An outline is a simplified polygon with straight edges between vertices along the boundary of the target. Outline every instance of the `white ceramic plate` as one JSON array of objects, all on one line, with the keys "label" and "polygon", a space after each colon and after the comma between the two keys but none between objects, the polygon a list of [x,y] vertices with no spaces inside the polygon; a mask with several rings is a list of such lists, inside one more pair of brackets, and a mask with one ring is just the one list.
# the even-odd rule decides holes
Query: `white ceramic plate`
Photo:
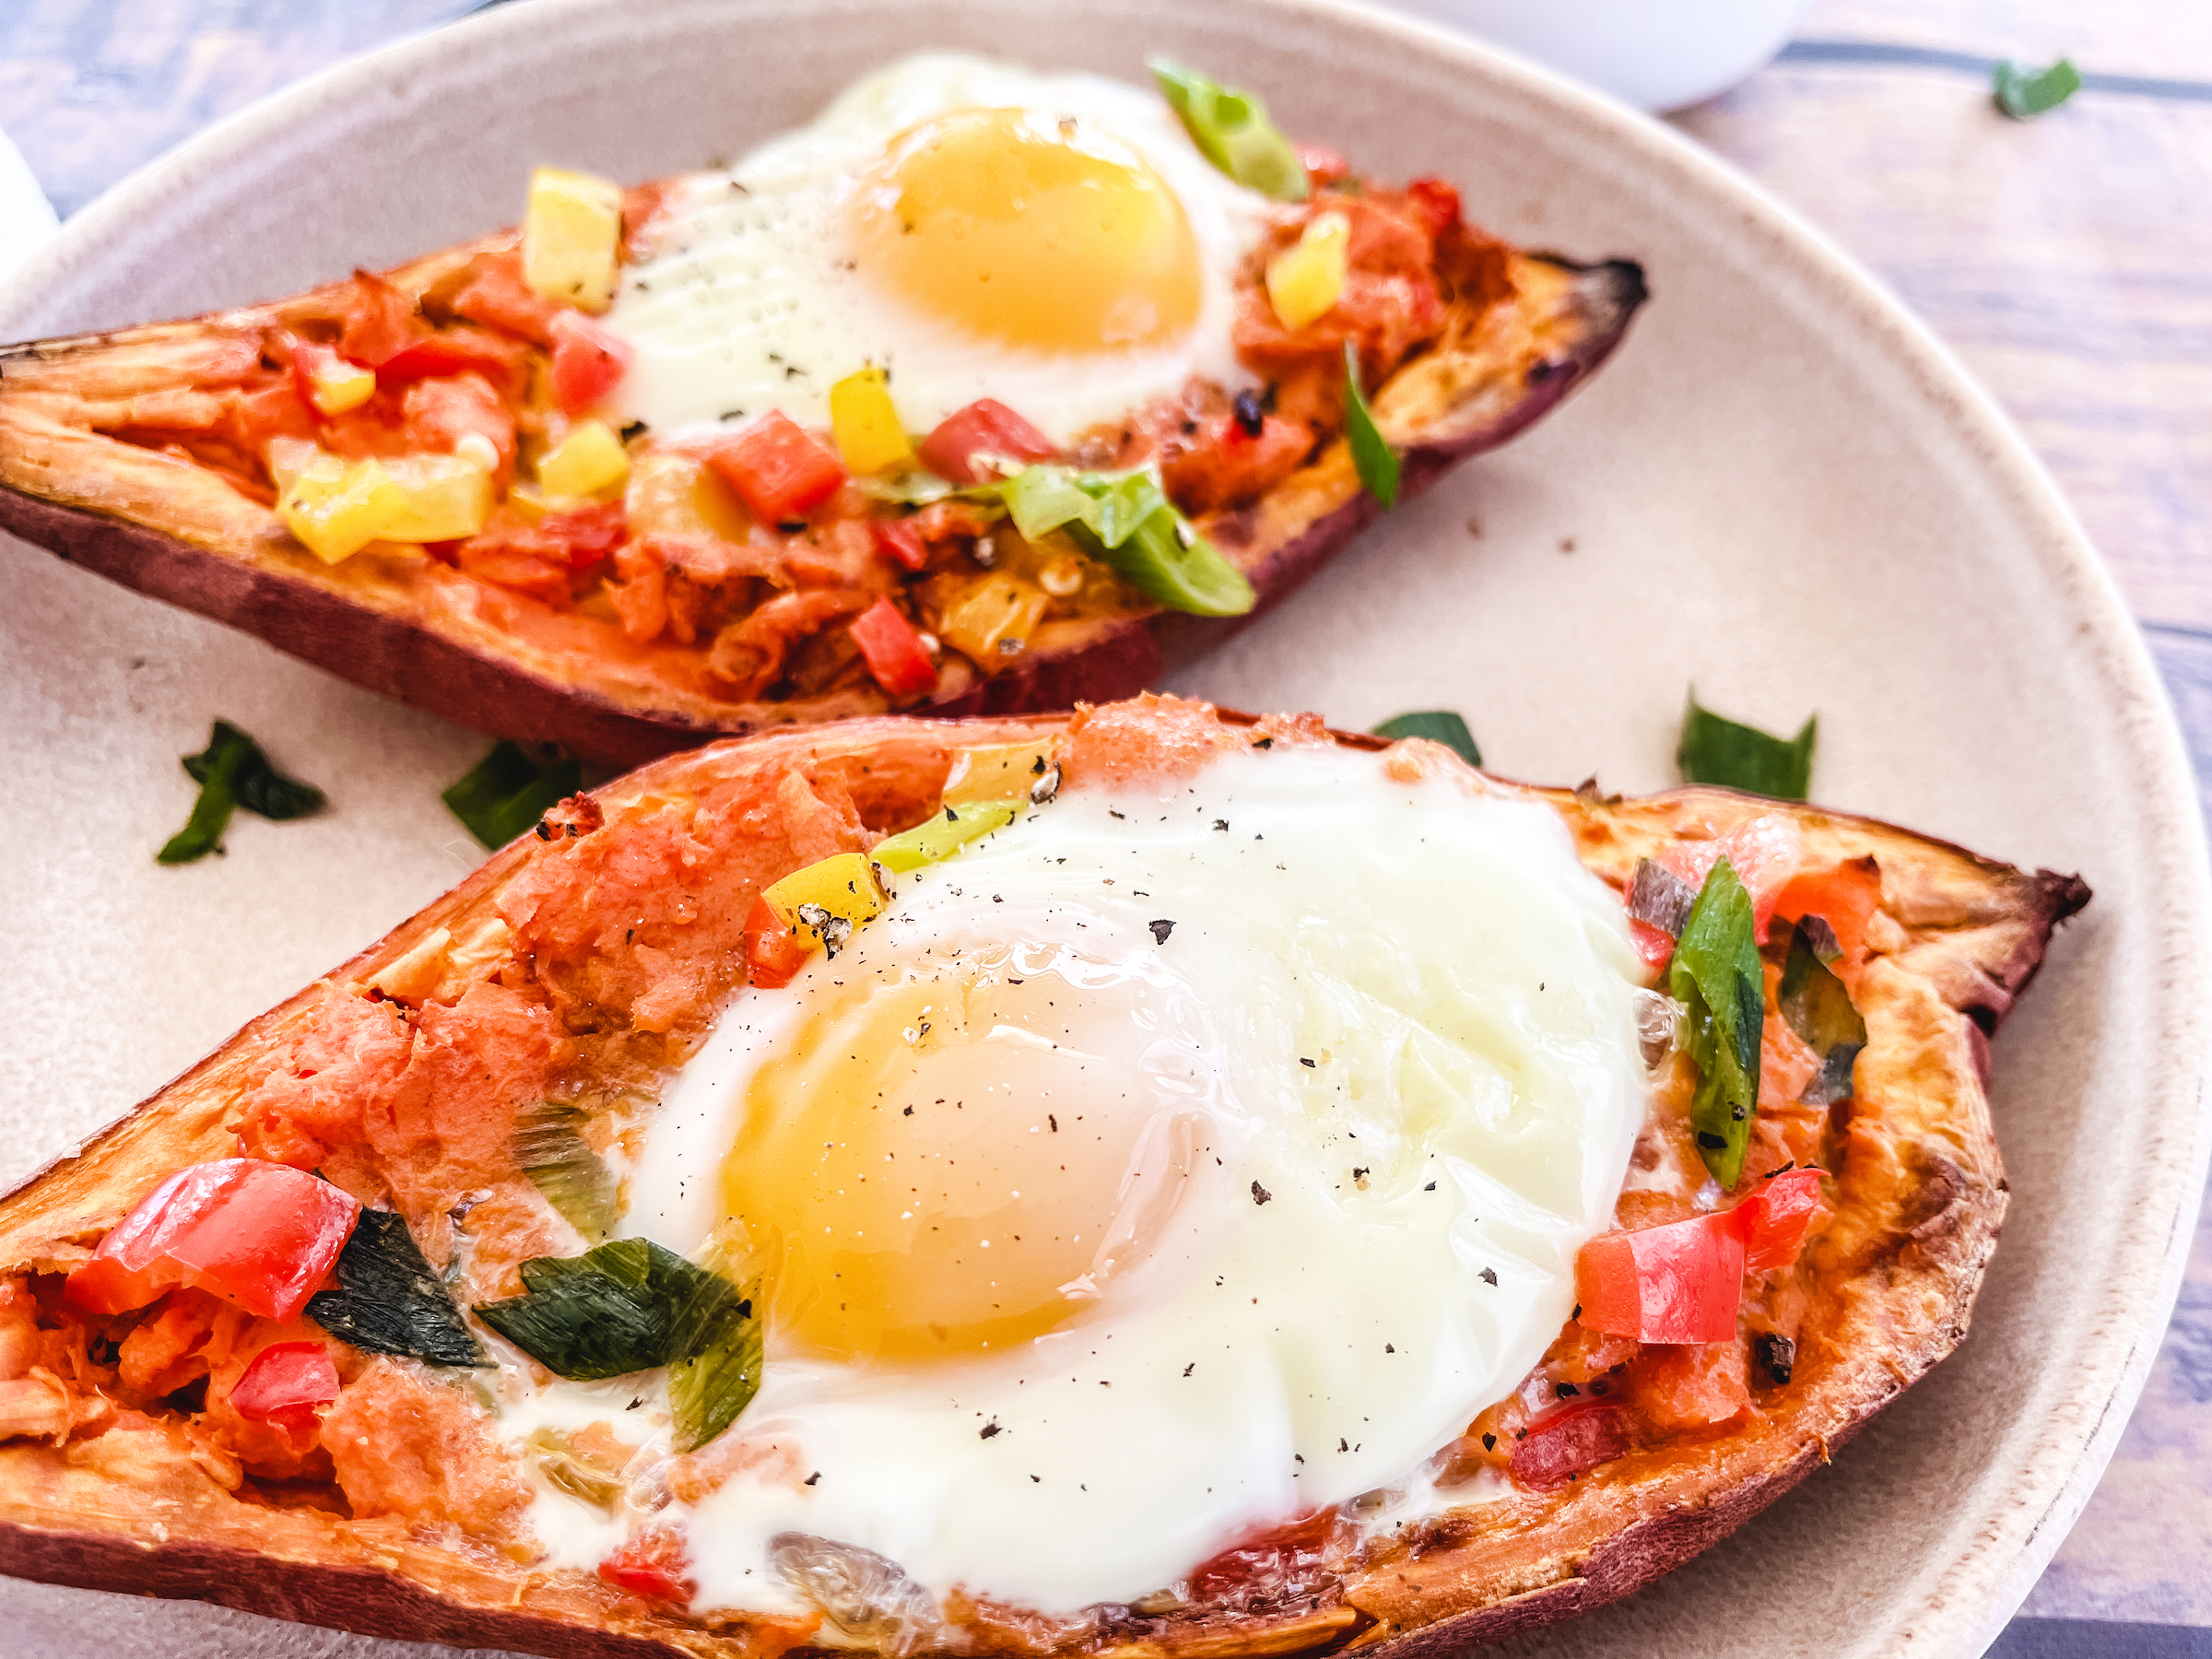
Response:
[{"label": "white ceramic plate", "polygon": [[[1623,1605],[1517,1644],[1525,1654],[1976,1653],[2018,1603],[2086,1500],[2136,1397],[2171,1302],[2205,1164],[2206,860],[2193,783],[2147,654],[2065,505],[1986,396],[1894,301],[1792,216],[1673,133],[1497,54],[1402,23],[1327,5],[1005,0],[542,0],[498,11],[332,72],[226,122],[89,207],[0,295],[0,338],[46,335],[272,297],[512,221],[528,167],[552,160],[638,179],[704,162],[806,117],[852,77],[916,46],[947,44],[1133,76],[1161,48],[1263,90],[1288,128],[1332,142],[1378,176],[1448,173],[1477,218],[1520,244],[1642,259],[1656,296],[1606,374],[1531,437],[1472,464],[1376,529],[1277,614],[1182,677],[1177,688],[1252,708],[1313,707],[1355,726],[1414,707],[1458,707],[1503,773],[1641,791],[1665,786],[1686,681],[1721,709],[1778,727],[1821,714],[1817,794],[2024,864],[2081,870],[2098,893],[1995,1045],[1994,1108],[2013,1188],[2013,1215],[1964,1348],[1801,1488],[1719,1548]],[[9,542],[0,608],[0,772],[11,791],[1,887],[17,1016],[0,1060],[0,1179],[22,1176],[453,882],[477,857],[435,798],[484,744]],[[395,1654],[406,1650],[216,1611],[5,1583],[0,1605],[16,1654]],[[332,811],[302,825],[237,824],[226,860],[162,871],[150,854],[189,807],[178,762],[220,713],[331,791]]]}]

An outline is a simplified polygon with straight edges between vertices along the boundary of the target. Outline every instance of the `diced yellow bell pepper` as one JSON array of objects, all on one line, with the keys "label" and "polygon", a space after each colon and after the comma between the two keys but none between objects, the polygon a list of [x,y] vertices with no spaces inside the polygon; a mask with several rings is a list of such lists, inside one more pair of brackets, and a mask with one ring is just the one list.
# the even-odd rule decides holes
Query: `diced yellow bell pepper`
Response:
[{"label": "diced yellow bell pepper", "polygon": [[589,313],[603,312],[611,304],[618,286],[622,194],[617,183],[592,175],[554,168],[538,168],[532,174],[524,225],[522,250],[524,284],[545,299],[571,303]]},{"label": "diced yellow bell pepper", "polygon": [[1057,737],[1037,742],[969,747],[957,752],[941,795],[948,806],[975,801],[1027,800],[1035,785],[1049,774],[1058,746]]},{"label": "diced yellow bell pepper", "polygon": [[387,525],[406,508],[406,493],[376,459],[365,459],[347,465],[335,457],[320,454],[296,475],[278,500],[277,514],[293,535],[326,563],[335,565],[374,541],[387,537]]},{"label": "diced yellow bell pepper", "polygon": [[852,927],[879,913],[888,901],[867,855],[853,853],[832,855],[782,878],[765,889],[762,895],[786,927],[822,944],[840,944]]},{"label": "diced yellow bell pepper", "polygon": [[942,615],[939,632],[945,640],[970,656],[987,676],[1024,651],[1048,604],[1047,595],[1034,584],[1001,571],[983,578],[951,604]]},{"label": "diced yellow bell pepper", "polygon": [[574,424],[560,443],[542,455],[536,465],[537,478],[547,497],[608,498],[626,484],[630,471],[629,457],[618,436],[603,421],[592,419]]},{"label": "diced yellow bell pepper", "polygon": [[625,493],[626,521],[632,535],[677,537],[714,537],[742,543],[747,538],[751,522],[727,484],[696,456],[665,451],[649,451],[633,458]]},{"label": "diced yellow bell pepper", "polygon": [[1347,272],[1349,224],[1344,214],[1330,212],[1318,215],[1308,222],[1299,242],[1276,256],[1267,265],[1265,280],[1272,307],[1285,328],[1294,331],[1301,329],[1332,311],[1342,295]]},{"label": "diced yellow bell pepper", "polygon": [[869,855],[886,870],[900,874],[946,859],[970,841],[1005,827],[1019,815],[1024,803],[1018,799],[995,799],[947,806],[924,823],[877,843]]},{"label": "diced yellow bell pepper", "polygon": [[458,455],[414,455],[384,463],[387,470],[405,496],[404,502],[381,529],[385,539],[406,542],[431,542],[466,539],[481,531],[495,507],[491,470],[472,457]]},{"label": "diced yellow bell pepper", "polygon": [[849,470],[859,477],[911,467],[915,458],[912,444],[896,411],[882,370],[870,366],[832,384],[829,395],[833,438]]},{"label": "diced yellow bell pepper", "polygon": [[316,408],[325,416],[335,416],[358,408],[375,393],[377,381],[373,371],[341,359],[311,372],[311,399]]}]

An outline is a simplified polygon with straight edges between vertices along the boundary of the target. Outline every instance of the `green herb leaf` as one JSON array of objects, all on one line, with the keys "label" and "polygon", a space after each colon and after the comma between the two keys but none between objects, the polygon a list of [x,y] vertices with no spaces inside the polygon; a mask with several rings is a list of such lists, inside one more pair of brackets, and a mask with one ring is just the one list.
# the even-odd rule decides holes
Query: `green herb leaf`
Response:
[{"label": "green herb leaf", "polygon": [[1089,473],[1053,464],[1036,464],[1001,482],[974,487],[963,495],[1005,505],[1023,539],[1033,542],[1056,530],[1067,535],[1087,555],[1104,562],[1138,593],[1169,608],[1206,616],[1240,616],[1253,609],[1257,598],[1245,576],[1213,547],[1169,500],[1157,477],[1147,469],[1118,475]]},{"label": "green herb leaf", "polygon": [[2034,70],[2010,59],[1998,62],[1994,70],[1994,98],[1999,109],[2009,118],[2025,121],[2062,105],[2081,88],[2080,76],[2069,60],[2063,56],[2046,67]]},{"label": "green herb leaf", "polygon": [[557,759],[541,766],[515,743],[502,739],[476,769],[441,794],[441,799],[483,846],[496,851],[532,829],[547,810],[582,787],[581,765],[572,759]]},{"label": "green herb leaf", "polygon": [[1427,738],[1450,747],[1470,765],[1480,767],[1480,753],[1467,725],[1458,713],[1445,710],[1403,713],[1373,728],[1374,734],[1395,740],[1412,737]]},{"label": "green herb leaf", "polygon": [[329,1333],[366,1351],[412,1358],[447,1366],[483,1367],[492,1363],[463,1321],[443,1284],[431,1273],[402,1217],[388,1211],[364,1210],[342,1250],[335,1269],[335,1286],[309,1299],[305,1315]]},{"label": "green herb leaf", "polygon": [[1253,95],[1227,88],[1206,76],[1160,57],[1148,62],[1162,95],[1176,112],[1201,153],[1235,182],[1280,202],[1306,201],[1311,189],[1307,173],[1293,147],[1272,124],[1262,102]]},{"label": "green herb leaf", "polygon": [[1677,759],[1685,782],[1724,785],[1779,799],[1802,801],[1806,797],[1817,738],[1817,716],[1809,717],[1794,738],[1783,740],[1759,729],[1726,719],[1700,706],[1692,688],[1688,696]]},{"label": "green herb leaf", "polygon": [[1778,989],[1778,1007],[1787,1024],[1822,1060],[1822,1070],[1810,1080],[1799,1099],[1808,1104],[1825,1104],[1852,1096],[1854,1059],[1867,1042],[1867,1030],[1842,982],[1823,961],[1820,935],[1832,947],[1833,934],[1818,917],[1808,917],[1794,929]]},{"label": "green herb leaf", "polygon": [[1688,1013],[1688,1051],[1700,1071],[1689,1114],[1702,1161],[1723,1188],[1733,1188],[1741,1173],[1759,1091],[1764,1006],[1763,978],[1751,897],[1724,856],[1715,864],[1693,905],[1670,966],[1668,990]]},{"label": "green herb leaf", "polygon": [[194,781],[206,784],[224,754],[242,744],[245,752],[230,784],[237,804],[265,818],[279,822],[307,816],[325,805],[324,793],[315,786],[277,772],[253,739],[229,722],[217,720],[208,747],[204,752],[182,758],[182,767]]},{"label": "green herb leaf", "polygon": [[1345,403],[1347,437],[1361,484],[1385,510],[1395,504],[1400,477],[1400,459],[1381,432],[1359,385],[1358,349],[1354,341],[1345,342]]},{"label": "green herb leaf", "polygon": [[738,1417],[759,1391],[764,1360],[763,1321],[753,1316],[760,1288],[758,1274],[747,1275],[733,1245],[719,1234],[700,1255],[701,1273],[691,1299],[674,1315],[674,1347],[684,1357],[671,1360],[668,1381],[677,1450],[690,1453],[712,1441]]},{"label": "green herb leaf", "polygon": [[581,1131],[589,1120],[586,1112],[568,1102],[546,1100],[518,1112],[511,1143],[517,1165],[562,1217],[589,1240],[606,1239],[618,1219],[617,1183],[605,1160],[585,1143]]}]

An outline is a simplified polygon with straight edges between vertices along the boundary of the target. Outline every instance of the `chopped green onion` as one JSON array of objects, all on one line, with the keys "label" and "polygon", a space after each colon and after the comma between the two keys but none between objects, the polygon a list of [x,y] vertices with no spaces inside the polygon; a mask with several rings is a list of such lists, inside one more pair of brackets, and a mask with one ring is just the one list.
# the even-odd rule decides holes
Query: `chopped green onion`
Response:
[{"label": "chopped green onion", "polygon": [[2081,77],[2068,58],[2061,57],[2045,68],[2032,69],[2008,59],[1995,65],[1993,78],[1994,100],[2006,115],[2016,120],[2027,120],[2058,107],[2081,88]]},{"label": "chopped green onion", "polygon": [[1802,801],[1806,797],[1817,738],[1817,716],[1809,717],[1794,737],[1786,740],[1711,712],[1697,702],[1693,687],[1688,696],[1677,759],[1685,782],[1724,785],[1779,799]]},{"label": "chopped green onion", "polygon": [[1158,85],[1203,155],[1232,180],[1277,201],[1300,202],[1307,199],[1311,191],[1307,173],[1293,147],[1271,123],[1260,100],[1162,58],[1148,62]]},{"label": "chopped green onion", "polygon": [[515,1161],[552,1206],[587,1239],[604,1239],[611,1231],[618,1215],[615,1178],[604,1159],[582,1140],[582,1130],[589,1115],[568,1102],[547,1100],[518,1112],[511,1141]]},{"label": "chopped green onion", "polygon": [[463,1321],[443,1284],[431,1273],[403,1217],[389,1211],[364,1210],[344,1246],[335,1268],[335,1286],[312,1297],[304,1307],[307,1317],[334,1335],[362,1350],[420,1359],[445,1366],[483,1367],[492,1363]]},{"label": "chopped green onion", "polygon": [[902,874],[947,858],[966,844],[1007,825],[1018,815],[1025,802],[1014,799],[973,801],[945,806],[922,824],[879,841],[868,856],[887,871]]},{"label": "chopped green onion", "polygon": [[707,1266],[695,1265],[647,1239],[632,1238],[604,1243],[576,1258],[535,1258],[520,1265],[526,1294],[475,1308],[486,1324],[560,1376],[578,1381],[599,1380],[664,1366],[671,1368],[669,1381],[679,1441],[687,1450],[705,1443],[735,1419],[758,1388],[761,1361],[755,1288],[741,1290],[719,1271],[726,1253],[718,1243],[710,1247]]},{"label": "chopped green onion", "polygon": [[734,1247],[719,1233],[701,1253],[700,1277],[690,1300],[675,1313],[675,1347],[684,1357],[671,1360],[668,1382],[677,1451],[692,1452],[712,1441],[740,1415],[759,1391],[764,1361],[763,1320],[753,1316],[760,1288],[758,1274],[747,1277]]},{"label": "chopped green onion", "polygon": [[1788,1026],[1822,1060],[1822,1066],[1799,1097],[1807,1104],[1828,1104],[1853,1095],[1853,1072],[1856,1056],[1867,1044],[1867,1030],[1840,978],[1827,966],[1821,956],[1822,935],[1832,947],[1833,933],[1819,917],[1808,917],[1794,929],[1778,989],[1778,1007]]},{"label": "chopped green onion", "polygon": [[1668,992],[1687,1008],[1687,1049],[1700,1073],[1690,1108],[1691,1124],[1702,1161],[1724,1189],[1734,1187],[1741,1173],[1759,1092],[1765,990],[1751,898],[1725,856],[1715,863],[1691,910],[1669,969]]},{"label": "chopped green onion", "polygon": [[1241,616],[1253,609],[1257,598],[1245,576],[1213,547],[1169,500],[1156,476],[1145,469],[1119,475],[1089,473],[1053,464],[1036,464],[999,483],[978,486],[964,494],[1004,504],[1022,537],[1032,542],[1055,529],[1067,535],[1083,552],[1105,563],[1138,593],[1169,608],[1206,616]]},{"label": "chopped green onion", "polygon": [[1345,401],[1347,438],[1361,484],[1385,510],[1394,505],[1400,479],[1400,459],[1378,428],[1359,384],[1358,350],[1354,341],[1345,342]]},{"label": "chopped green onion", "polygon": [[1426,738],[1444,745],[1459,754],[1470,766],[1481,765],[1479,750],[1464,719],[1456,712],[1445,711],[1406,712],[1373,727],[1374,734],[1396,740],[1413,737]]},{"label": "chopped green onion", "polygon": [[192,862],[217,849],[235,806],[241,805],[261,816],[278,820],[300,817],[318,809],[325,801],[322,790],[277,772],[253,738],[227,721],[215,721],[209,744],[204,751],[182,758],[182,769],[202,787],[186,826],[158,852],[158,862],[166,865]]},{"label": "chopped green onion", "polygon": [[205,783],[226,748],[243,744],[247,754],[230,785],[237,804],[272,821],[285,821],[312,814],[325,805],[325,794],[316,786],[278,773],[255,741],[228,721],[216,720],[207,750],[182,759],[184,771],[197,782]]},{"label": "chopped green onion", "polygon": [[441,794],[441,799],[483,846],[496,851],[527,831],[556,804],[582,788],[582,769],[576,760],[563,758],[540,765],[514,742],[502,739],[477,767]]}]

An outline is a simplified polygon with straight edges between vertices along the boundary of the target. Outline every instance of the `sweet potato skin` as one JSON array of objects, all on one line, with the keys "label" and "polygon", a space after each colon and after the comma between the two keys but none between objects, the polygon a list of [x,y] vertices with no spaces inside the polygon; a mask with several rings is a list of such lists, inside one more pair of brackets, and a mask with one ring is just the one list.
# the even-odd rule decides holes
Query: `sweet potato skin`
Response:
[{"label": "sweet potato skin", "polygon": [[[368,603],[285,557],[283,543],[245,502],[206,504],[196,539],[67,500],[63,477],[87,462],[65,449],[50,453],[44,373],[73,351],[100,352],[105,341],[41,343],[0,352],[0,527],[112,581],[257,636],[290,654],[399,701],[498,735],[561,746],[583,759],[623,768],[723,736],[885,712],[880,697],[845,695],[782,702],[668,709],[562,678],[522,656],[437,627],[407,610]],[[1341,441],[1261,502],[1206,526],[1253,582],[1259,603],[1247,617],[1214,619],[1165,612],[1059,626],[1057,637],[989,680],[960,672],[917,712],[950,715],[1040,712],[1130,697],[1285,597],[1376,516],[1378,505],[1359,489]],[[1613,353],[1647,296],[1640,266],[1620,259],[1586,266],[1542,255],[1528,262],[1563,283],[1570,320],[1559,346],[1534,362],[1507,395],[1413,411],[1421,435],[1405,448],[1401,488],[1408,496],[1428,488],[1456,462],[1501,444],[1551,411]],[[135,498],[158,500],[179,462],[105,440],[107,460],[135,471]],[[10,417],[10,360],[36,368],[21,417]],[[120,338],[159,353],[190,325],[167,325]],[[439,270],[486,244],[474,244],[417,265]]]},{"label": "sweet potato skin", "polygon": [[[1796,1483],[1870,1416],[1957,1346],[2004,1215],[2006,1194],[1979,1079],[1992,1030],[2040,968],[2053,928],[2088,900],[2077,877],[2020,872],[1887,825],[1805,808],[1792,810],[1810,841],[1873,853],[1883,862],[1885,904],[1917,918],[1894,936],[1895,971],[1959,1098],[1946,1103],[1944,1152],[1900,1165],[1904,1186],[1864,1248],[1836,1345],[1845,1357],[1819,1371],[1806,1365],[1790,1406],[1683,1459],[1658,1448],[1633,1453],[1568,1493],[1513,1500],[1508,1526],[1443,1521],[1420,1549],[1381,1560],[1344,1583],[1344,1604],[1360,1616],[1359,1642],[1415,1659],[1439,1659],[1616,1600],[1711,1546]],[[713,1633],[654,1620],[584,1584],[531,1586],[532,1575],[497,1561],[465,1561],[425,1545],[409,1552],[447,1594],[372,1561],[276,1558],[235,1544],[178,1537],[108,1512],[116,1531],[80,1525],[90,1505],[24,1500],[55,1479],[47,1448],[0,1447],[0,1571],[56,1583],[211,1599],[263,1613],[416,1640],[494,1644],[547,1654],[756,1653],[764,1650],[745,1626]],[[436,927],[461,932],[522,869],[559,851],[526,835],[423,913],[267,1016],[72,1158],[0,1203],[0,1265],[67,1265],[169,1168],[229,1149],[226,1108],[329,983],[364,985]],[[724,766],[862,759],[923,801],[877,803],[878,816],[922,806],[955,746],[1046,733],[1060,720],[884,721],[756,737],[669,759],[599,792],[607,817]],[[1652,844],[1752,809],[1747,796],[1694,787],[1630,803],[1566,791],[1527,790],[1560,810],[1591,867],[1617,880]],[[1340,1618],[1301,1632],[1207,1632],[1206,1653],[1300,1652],[1341,1640],[1354,1630]],[[1140,1647],[1154,1656],[1200,1645],[1171,1635]],[[1430,746],[1407,745],[1412,761],[1455,767]],[[1345,746],[1379,750],[1381,739],[1336,734]]]}]

